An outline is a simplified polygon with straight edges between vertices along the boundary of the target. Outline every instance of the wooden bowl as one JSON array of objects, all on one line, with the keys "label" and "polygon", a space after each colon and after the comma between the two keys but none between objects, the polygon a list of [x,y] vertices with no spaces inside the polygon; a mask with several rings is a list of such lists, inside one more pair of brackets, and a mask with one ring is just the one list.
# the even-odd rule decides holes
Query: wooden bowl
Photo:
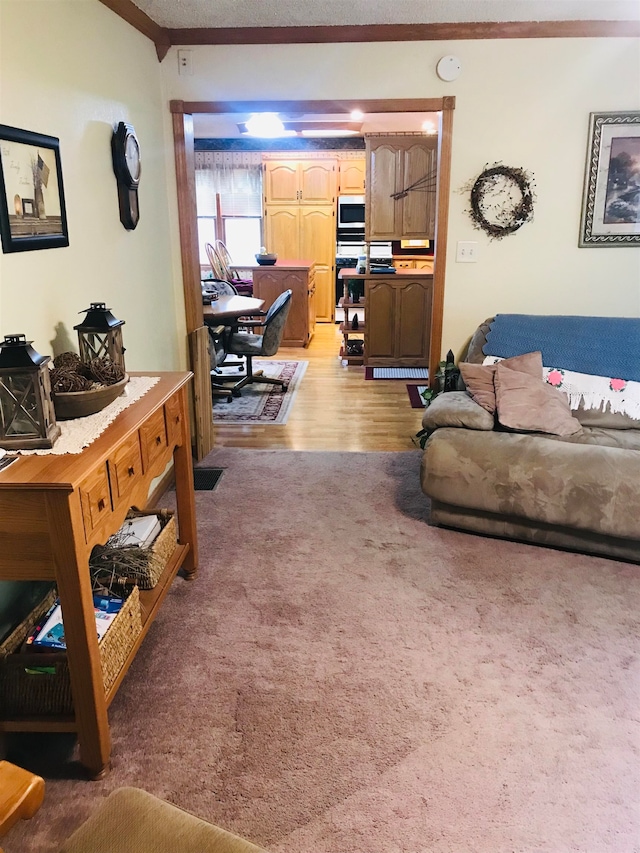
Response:
[{"label": "wooden bowl", "polygon": [[130,378],[126,373],[124,378],[116,383],[85,391],[52,393],[56,419],[62,420],[83,417],[99,412],[121,395]]}]

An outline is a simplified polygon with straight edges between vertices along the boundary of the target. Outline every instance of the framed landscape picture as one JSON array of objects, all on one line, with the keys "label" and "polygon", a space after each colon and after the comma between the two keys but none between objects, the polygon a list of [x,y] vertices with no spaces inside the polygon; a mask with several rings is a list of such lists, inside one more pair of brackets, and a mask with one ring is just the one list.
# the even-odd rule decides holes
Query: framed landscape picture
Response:
[{"label": "framed landscape picture", "polygon": [[590,114],[589,137],[579,243],[579,247],[640,246],[640,112],[607,112]]},{"label": "framed landscape picture", "polygon": [[0,234],[3,252],[7,253],[65,246],[69,244],[59,148],[59,139],[52,137],[0,124]]}]

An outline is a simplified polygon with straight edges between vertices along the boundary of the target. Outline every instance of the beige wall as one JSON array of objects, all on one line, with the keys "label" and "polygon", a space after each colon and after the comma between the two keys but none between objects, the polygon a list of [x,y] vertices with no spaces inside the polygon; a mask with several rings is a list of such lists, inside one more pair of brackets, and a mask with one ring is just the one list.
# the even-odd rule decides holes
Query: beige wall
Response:
[{"label": "beige wall", "polygon": [[[192,47],[194,76],[179,76],[175,47],[161,63],[168,97],[187,100],[378,98],[434,97],[456,96],[443,348],[458,351],[479,321],[498,312],[557,313],[640,316],[640,248],[577,248],[589,115],[591,111],[640,109],[640,43],[637,39],[518,40],[384,44]],[[482,232],[474,229],[466,212],[469,195],[462,189],[488,165],[496,162],[524,168],[534,175],[537,191],[534,221],[502,241],[492,241]],[[453,84],[440,81],[435,72],[436,61],[448,52],[460,57],[462,75]],[[455,247],[458,240],[477,240],[480,260],[474,264],[455,263]]]},{"label": "beige wall", "polygon": [[[78,347],[73,326],[85,317],[77,314],[92,301],[105,301],[117,317],[126,321],[123,329],[127,368],[135,370],[168,370],[186,366],[182,289],[176,239],[173,152],[167,141],[168,108],[163,94],[160,68],[153,44],[96,0],[0,0],[0,123],[59,137],[69,231],[70,247],[0,255],[0,334],[24,332],[40,353],[51,354],[55,334],[68,335],[68,344]],[[121,119],[134,125],[141,142],[142,174],[139,196],[141,216],[137,229],[128,233],[120,223],[115,179],[112,168],[110,142],[112,129]]]}]

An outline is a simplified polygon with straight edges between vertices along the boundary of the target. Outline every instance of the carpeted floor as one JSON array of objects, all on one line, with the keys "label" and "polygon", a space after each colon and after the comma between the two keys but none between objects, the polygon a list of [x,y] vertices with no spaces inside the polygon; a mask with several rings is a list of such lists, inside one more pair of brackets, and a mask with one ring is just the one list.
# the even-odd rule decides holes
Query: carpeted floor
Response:
[{"label": "carpeted floor", "polygon": [[141,787],[279,853],[634,853],[640,837],[640,566],[433,528],[418,482],[419,453],[314,453],[225,449],[212,452],[203,464],[227,469],[215,492],[196,493],[202,570],[193,584],[177,579],[112,706],[113,769],[105,781],[90,783],[73,778],[74,764],[56,764],[69,740],[64,736],[9,736],[12,754],[47,775],[46,803],[31,823],[14,828],[4,841],[6,853],[50,853],[110,790],[127,784]]}]

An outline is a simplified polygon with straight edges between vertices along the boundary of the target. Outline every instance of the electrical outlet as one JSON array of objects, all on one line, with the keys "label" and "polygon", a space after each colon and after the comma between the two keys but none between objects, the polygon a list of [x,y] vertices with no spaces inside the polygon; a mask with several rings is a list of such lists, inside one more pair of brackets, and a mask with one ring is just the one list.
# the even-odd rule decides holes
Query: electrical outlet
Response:
[{"label": "electrical outlet", "polygon": [[182,50],[178,50],[178,54],[179,74],[182,75],[193,76],[192,55],[192,50]]},{"label": "electrical outlet", "polygon": [[470,263],[477,262],[478,258],[478,244],[474,241],[457,241],[456,262]]}]

